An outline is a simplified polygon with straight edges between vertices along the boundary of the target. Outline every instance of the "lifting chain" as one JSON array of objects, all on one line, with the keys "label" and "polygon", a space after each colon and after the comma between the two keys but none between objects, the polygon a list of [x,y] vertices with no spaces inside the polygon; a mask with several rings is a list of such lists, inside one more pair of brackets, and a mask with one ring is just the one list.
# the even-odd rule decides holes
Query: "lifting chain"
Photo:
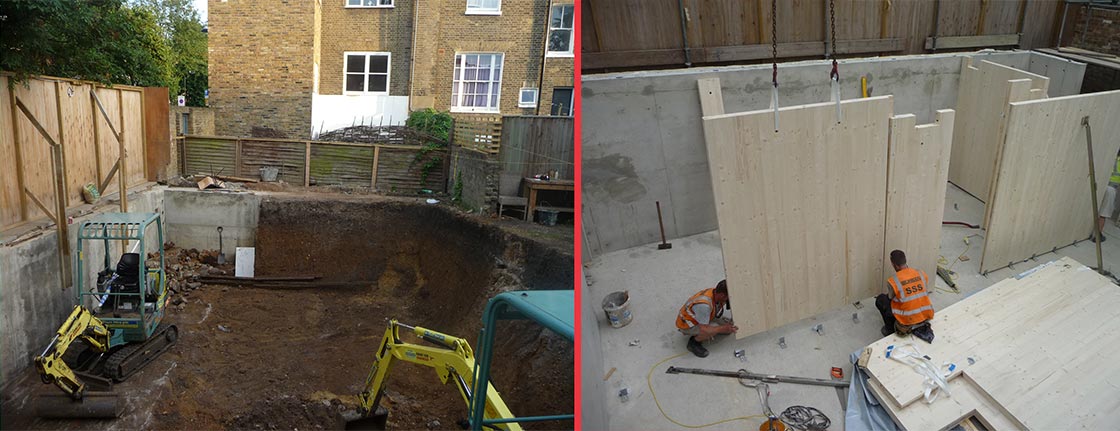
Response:
[{"label": "lifting chain", "polygon": [[777,51],[778,47],[777,36],[777,17],[776,8],[777,0],[772,0],[771,16],[772,30],[771,40],[772,42],[772,53],[773,75],[772,81],[775,88],[778,87],[777,73]]},{"label": "lifting chain", "polygon": [[832,69],[830,74],[830,78],[836,81],[839,81],[838,64],[836,58],[836,53],[835,8],[835,0],[829,0],[830,10],[830,32],[831,30],[830,46],[832,62]]}]

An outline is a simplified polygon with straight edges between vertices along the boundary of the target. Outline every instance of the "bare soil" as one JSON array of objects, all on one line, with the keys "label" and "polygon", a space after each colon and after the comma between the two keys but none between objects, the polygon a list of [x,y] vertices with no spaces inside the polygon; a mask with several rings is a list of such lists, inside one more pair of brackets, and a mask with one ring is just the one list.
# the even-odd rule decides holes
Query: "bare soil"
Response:
[{"label": "bare soil", "polygon": [[[256,275],[319,275],[344,286],[289,290],[193,284],[198,272],[232,273],[232,265],[216,266],[213,252],[169,249],[170,280],[177,303],[168,310],[167,322],[180,328],[179,343],[114,390],[127,396],[126,416],[112,421],[61,421],[36,418],[32,407],[34,394],[58,390],[42,383],[30,368],[3,392],[3,429],[340,429],[343,411],[353,410],[389,318],[477,341],[484,302],[499,291],[521,289],[571,289],[573,277],[571,242],[542,235],[526,235],[497,221],[467,216],[448,208],[401,201],[288,196],[266,199],[261,208],[257,238]],[[574,410],[573,345],[539,326],[519,322],[499,325],[493,382],[516,415],[568,413]],[[396,366],[382,402],[390,411],[388,426],[392,429],[454,429],[456,421],[466,418],[466,406],[452,385],[441,385],[434,370],[409,363]],[[536,424],[537,429],[571,429],[572,421]]]}]

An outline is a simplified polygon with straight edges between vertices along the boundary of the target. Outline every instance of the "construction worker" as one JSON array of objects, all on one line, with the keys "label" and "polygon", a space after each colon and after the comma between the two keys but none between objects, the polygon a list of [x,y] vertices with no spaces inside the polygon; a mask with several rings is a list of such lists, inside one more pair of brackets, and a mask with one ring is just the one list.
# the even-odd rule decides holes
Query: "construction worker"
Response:
[{"label": "construction worker", "polygon": [[708,351],[700,344],[720,334],[730,334],[736,332],[738,328],[733,323],[731,319],[726,319],[722,317],[724,309],[730,309],[726,280],[722,280],[713,288],[703,290],[690,297],[679,311],[676,323],[678,330],[689,337],[688,340],[687,349],[698,357],[708,357]]},{"label": "construction worker", "polygon": [[890,254],[890,259],[896,274],[888,280],[889,294],[880,294],[876,299],[876,305],[883,317],[884,325],[881,332],[885,337],[894,331],[903,336],[921,327],[928,326],[927,322],[934,318],[934,310],[928,296],[927,288],[929,281],[928,276],[922,271],[908,267],[905,254],[900,250],[893,250]]},{"label": "construction worker", "polygon": [[[1120,186],[1120,152],[1118,152],[1115,167],[1112,173],[1108,184],[1104,191],[1104,195],[1099,209],[1098,228],[1101,235],[1100,242],[1104,242],[1106,238],[1103,234],[1104,227],[1106,219],[1111,218],[1114,212],[1117,196],[1117,191]],[[1091,233],[1090,239],[1094,239],[1095,233]]]}]

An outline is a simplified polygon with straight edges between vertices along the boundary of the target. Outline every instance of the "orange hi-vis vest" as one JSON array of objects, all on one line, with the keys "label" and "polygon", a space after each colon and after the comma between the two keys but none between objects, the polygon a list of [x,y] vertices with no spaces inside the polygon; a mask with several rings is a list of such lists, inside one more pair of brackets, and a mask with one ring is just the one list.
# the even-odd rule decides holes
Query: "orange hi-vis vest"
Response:
[{"label": "orange hi-vis vest", "polygon": [[924,272],[910,268],[904,268],[896,273],[888,282],[893,290],[894,296],[891,302],[892,311],[897,321],[903,325],[914,325],[932,319],[934,315],[934,310],[931,304],[926,287],[928,278]]},{"label": "orange hi-vis vest", "polygon": [[710,310],[709,323],[715,316],[716,310],[714,298],[714,288],[710,288],[701,291],[691,297],[680,309],[676,323],[677,329],[687,329],[700,323],[692,309],[696,305],[703,303],[709,305]]}]

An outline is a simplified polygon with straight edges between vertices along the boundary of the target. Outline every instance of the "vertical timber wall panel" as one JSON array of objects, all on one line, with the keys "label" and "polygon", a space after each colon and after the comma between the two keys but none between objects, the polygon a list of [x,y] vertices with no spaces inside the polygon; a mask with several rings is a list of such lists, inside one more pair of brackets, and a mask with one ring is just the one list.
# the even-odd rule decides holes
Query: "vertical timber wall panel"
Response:
[{"label": "vertical timber wall panel", "polygon": [[[123,85],[103,89],[94,83],[50,77],[34,76],[9,87],[10,74],[0,77],[0,94],[0,177],[0,229],[45,218],[45,214],[23,191],[24,186],[53,213],[56,209],[55,175],[50,145],[23,112],[16,107],[16,97],[24,104],[39,124],[62,148],[64,205],[69,208],[82,204],[81,187],[89,183],[99,184],[115,162],[118,149],[117,141],[90,95],[90,91],[97,91],[114,126],[119,128],[123,116],[129,154],[134,156],[129,165],[130,185],[144,183],[146,164],[144,157],[141,88]],[[115,179],[102,194],[117,192]],[[118,100],[117,94],[124,94],[124,112]]]},{"label": "vertical timber wall panel", "polygon": [[96,163],[97,157],[91,111],[96,109],[89,94],[92,86],[87,84],[73,84],[65,83],[61,85],[63,92],[58,99],[62,104],[63,123],[65,127],[65,135],[64,144],[66,156],[66,167],[68,187],[68,206],[78,205],[82,203],[81,188],[88,183],[100,184]]},{"label": "vertical timber wall panel", "polygon": [[522,178],[555,170],[559,172],[559,178],[569,180],[574,178],[574,121],[572,117],[541,116],[537,117],[521,116],[505,116],[503,120],[502,144],[500,148],[501,166],[501,173],[499,189],[502,195],[516,196],[521,186]]},{"label": "vertical timber wall panel", "polygon": [[[123,132],[125,137],[127,173],[127,180],[126,185],[131,186],[146,182],[145,161],[146,157],[142,115],[124,115],[124,128]],[[121,109],[126,113],[140,113],[142,104],[142,93],[137,91],[122,91],[120,95],[121,99]]]},{"label": "vertical timber wall panel", "polygon": [[955,112],[951,110],[939,110],[936,115],[936,123],[915,126],[916,117],[912,115],[894,116],[890,121],[890,144],[888,160],[888,177],[884,259],[882,281],[893,275],[893,269],[889,264],[889,253],[895,249],[903,250],[907,256],[908,265],[923,271],[930,277],[935,277],[940,248],[940,239],[948,174],[953,136]]},{"label": "vertical timber wall panel", "polygon": [[[1002,145],[1001,127],[1009,107],[1008,103],[1041,98],[1046,96],[1049,84],[1049,78],[983,60],[974,68],[969,57],[962,61],[962,68],[956,109],[961,114],[953,134],[954,146],[950,165],[949,180],[978,199],[987,200],[999,150]],[[1029,79],[1029,83],[1014,85],[1009,80]]]},{"label": "vertical timber wall panel", "polygon": [[[1120,141],[1120,90],[1015,103],[1011,104],[1000,164],[994,182],[981,271],[989,271],[1086,238],[1093,228],[1092,199],[1100,201],[1114,166]],[[1098,196],[1089,197],[1088,160],[1085,129],[1081,123],[1084,116],[1088,116],[1092,129],[1094,163]]]},{"label": "vertical timber wall panel", "polygon": [[0,226],[8,226],[22,221],[21,206],[21,192],[19,188],[20,181],[17,174],[17,162],[12,120],[12,105],[9,92],[8,77],[0,75]]},{"label": "vertical timber wall panel", "polygon": [[772,110],[705,117],[703,121],[730,297],[736,304],[735,311],[752,317],[740,323],[739,338],[803,318],[876,294],[881,287],[886,199],[888,122],[893,110],[891,96],[843,101],[843,123],[837,123],[835,104],[829,103],[782,108],[779,114],[782,128],[775,133]]},{"label": "vertical timber wall panel", "polygon": [[171,137],[170,124],[168,120],[170,107],[168,89],[163,87],[147,87],[143,89],[144,100],[142,104],[144,111],[144,145],[146,153],[145,161],[146,167],[146,176],[149,181],[155,181],[167,178],[169,165],[171,161]]}]

